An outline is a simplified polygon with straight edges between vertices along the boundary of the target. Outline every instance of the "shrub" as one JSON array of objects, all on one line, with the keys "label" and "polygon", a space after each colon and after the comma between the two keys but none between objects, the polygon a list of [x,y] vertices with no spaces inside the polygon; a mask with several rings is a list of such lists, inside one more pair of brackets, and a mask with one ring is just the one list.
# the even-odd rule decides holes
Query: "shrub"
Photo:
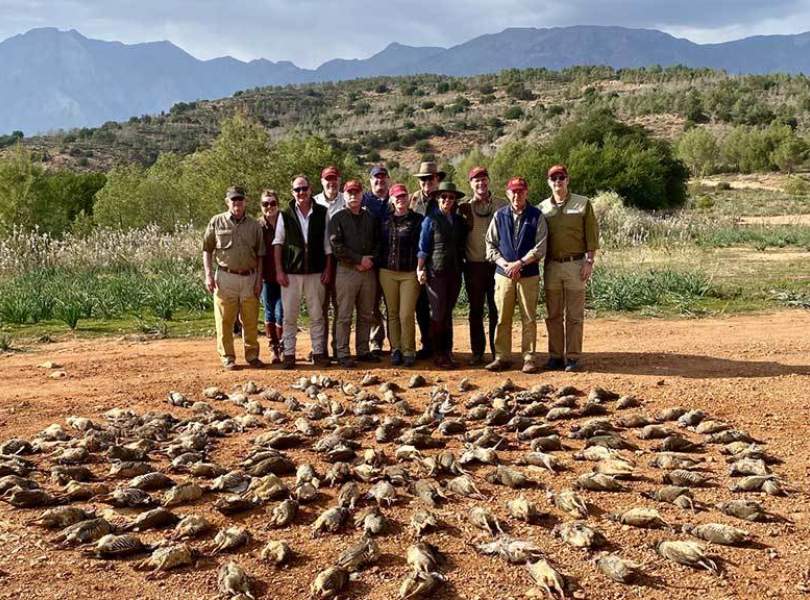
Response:
[{"label": "shrub", "polygon": [[521,118],[524,116],[524,112],[522,108],[518,106],[513,106],[508,108],[504,114],[504,119],[509,120],[516,120]]},{"label": "shrub", "polygon": [[695,176],[704,176],[716,172],[719,150],[718,145],[713,135],[704,128],[695,127],[685,132],[677,144],[677,154]]},{"label": "shrub", "polygon": [[784,193],[794,196],[801,196],[810,194],[810,182],[798,176],[789,176],[783,186]]}]

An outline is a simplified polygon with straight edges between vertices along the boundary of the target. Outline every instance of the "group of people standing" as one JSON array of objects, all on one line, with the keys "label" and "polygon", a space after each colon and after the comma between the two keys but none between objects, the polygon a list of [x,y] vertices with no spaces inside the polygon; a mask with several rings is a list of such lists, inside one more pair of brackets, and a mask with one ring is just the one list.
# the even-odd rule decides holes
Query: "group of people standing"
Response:
[{"label": "group of people standing", "polygon": [[[472,195],[469,200],[434,162],[423,162],[415,175],[420,188],[411,195],[403,183],[392,184],[386,167],[374,166],[369,173],[369,190],[354,178],[341,186],[341,174],[335,166],[324,167],[320,179],[322,191],[315,196],[309,179],[301,174],[291,180],[292,200],[281,207],[279,193],[268,189],[261,193],[261,218],[256,221],[245,214],[246,190],[233,186],[226,191],[227,211],[212,217],[203,237],[203,259],[207,289],[214,294],[217,349],[226,370],[235,368],[233,325],[241,315],[246,362],[260,368],[258,333],[258,299],[261,295],[266,333],[273,361],[288,369],[295,368],[298,325],[302,305],[306,305],[312,349],[311,361],[325,367],[334,360],[343,368],[381,361],[387,326],[391,365],[411,367],[419,359],[432,358],[437,368],[450,369],[459,366],[453,356],[453,312],[464,284],[469,310],[470,364],[498,372],[512,367],[512,323],[516,305],[522,322],[521,355],[523,372],[532,373],[542,369],[574,371],[580,368],[586,285],[591,275],[599,238],[597,222],[589,198],[570,193],[567,167],[555,164],[546,172],[551,195],[536,206],[528,202],[529,188],[523,177],[509,179],[502,199],[491,191],[487,168],[475,167],[467,173]],[[536,316],[541,275],[545,291],[549,358],[544,367],[536,362]],[[351,354],[350,339],[353,317],[355,322],[355,353]],[[483,323],[487,311],[490,360],[485,359],[488,337]],[[416,328],[420,333],[420,349],[416,347]],[[330,308],[334,317],[329,328]]]}]

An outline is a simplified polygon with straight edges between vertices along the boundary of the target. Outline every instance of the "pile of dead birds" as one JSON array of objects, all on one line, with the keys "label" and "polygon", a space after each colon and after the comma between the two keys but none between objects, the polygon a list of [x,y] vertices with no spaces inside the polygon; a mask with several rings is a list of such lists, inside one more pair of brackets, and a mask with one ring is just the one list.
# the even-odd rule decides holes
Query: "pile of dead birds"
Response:
[{"label": "pile of dead birds", "polygon": [[[391,507],[408,507],[412,543],[403,551],[409,570],[399,585],[399,598],[430,597],[450,579],[442,567],[447,557],[431,536],[451,524],[470,534],[467,541],[479,554],[494,557],[525,571],[529,593],[565,598],[575,585],[541,539],[549,534],[584,552],[583,557],[608,579],[625,584],[642,582],[658,560],[666,560],[719,575],[724,571],[721,546],[754,544],[745,522],[783,520],[764,505],[768,495],[788,494],[787,484],[772,470],[780,461],[748,433],[702,411],[673,407],[648,415],[641,400],[597,387],[586,393],[571,386],[519,388],[508,379],[489,391],[478,390],[471,380],[431,388],[421,375],[413,376],[405,388],[369,373],[357,384],[320,375],[298,379],[286,393],[249,382],[231,393],[208,387],[197,402],[176,391],[168,394],[169,411],[143,413],[114,408],[95,421],[78,415],[48,427],[31,439],[8,439],[0,445],[0,494],[4,502],[18,509],[48,509],[30,518],[26,524],[53,530],[53,548],[70,548],[103,561],[142,556],[130,564],[150,578],[166,576],[165,572],[244,551],[251,540],[260,542],[259,558],[270,567],[283,568],[295,557],[296,549],[274,532],[307,527],[313,536],[346,535],[352,527],[360,535],[319,571],[310,586],[313,597],[330,598],[342,593],[382,556],[377,541],[392,531]],[[622,556],[598,525],[607,521],[648,531],[650,559],[641,564]],[[233,559],[220,565],[217,580],[220,593],[234,598],[255,598],[255,578]],[[222,464],[213,459],[220,438],[251,435],[252,447],[237,464]],[[620,511],[603,513],[594,501],[602,493],[619,495],[625,503]],[[250,531],[229,517],[250,511],[261,515],[262,531]],[[522,539],[509,535],[514,521],[533,524],[538,534]],[[298,509],[306,504],[325,508],[313,519]],[[718,503],[714,497],[722,485],[736,498]],[[679,517],[666,520],[657,508],[669,504]],[[640,474],[640,465],[656,468],[657,482]],[[199,510],[202,506],[217,512],[219,528]],[[543,490],[539,506],[523,490]],[[487,507],[496,506],[509,518],[500,518]]]}]

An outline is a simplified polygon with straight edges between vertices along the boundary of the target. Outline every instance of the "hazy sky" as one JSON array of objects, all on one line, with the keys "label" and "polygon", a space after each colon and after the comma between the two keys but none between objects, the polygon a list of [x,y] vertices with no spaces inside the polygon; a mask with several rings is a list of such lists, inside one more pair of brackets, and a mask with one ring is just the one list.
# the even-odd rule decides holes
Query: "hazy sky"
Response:
[{"label": "hazy sky", "polygon": [[200,59],[229,55],[244,60],[262,57],[272,60],[290,60],[303,67],[313,67],[330,58],[367,58],[393,41],[409,45],[452,46],[484,33],[496,33],[507,27],[543,27],[577,25],[617,25],[660,29],[699,43],[724,41],[752,35],[797,33],[810,30],[810,0],[407,0],[139,0],[0,0],[0,40],[36,27],[75,28],[88,37],[130,43],[168,39]]}]

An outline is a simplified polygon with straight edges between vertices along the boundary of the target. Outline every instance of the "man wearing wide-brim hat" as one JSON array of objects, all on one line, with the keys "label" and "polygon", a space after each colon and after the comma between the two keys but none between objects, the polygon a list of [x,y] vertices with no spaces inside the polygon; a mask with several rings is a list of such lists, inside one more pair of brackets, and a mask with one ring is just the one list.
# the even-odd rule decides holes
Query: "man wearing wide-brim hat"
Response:
[{"label": "man wearing wide-brim hat", "polygon": [[451,182],[442,182],[432,194],[437,203],[437,209],[428,213],[423,222],[419,242],[417,274],[418,280],[427,287],[430,310],[430,329],[434,354],[434,361],[437,367],[447,369],[458,366],[452,358],[453,332],[452,313],[461,290],[461,276],[463,269],[467,228],[461,217],[456,212],[457,202],[465,195]]},{"label": "man wearing wide-brim hat", "polygon": [[[421,162],[419,169],[414,175],[419,181],[420,189],[410,196],[410,206],[411,210],[423,216],[436,208],[436,202],[431,198],[431,194],[437,189],[441,181],[445,179],[446,173],[438,168],[437,162],[431,161]],[[417,353],[417,358],[431,358],[433,353],[430,335],[430,308],[426,289],[423,285],[418,298],[416,309],[416,318],[420,332],[421,348]]]}]

